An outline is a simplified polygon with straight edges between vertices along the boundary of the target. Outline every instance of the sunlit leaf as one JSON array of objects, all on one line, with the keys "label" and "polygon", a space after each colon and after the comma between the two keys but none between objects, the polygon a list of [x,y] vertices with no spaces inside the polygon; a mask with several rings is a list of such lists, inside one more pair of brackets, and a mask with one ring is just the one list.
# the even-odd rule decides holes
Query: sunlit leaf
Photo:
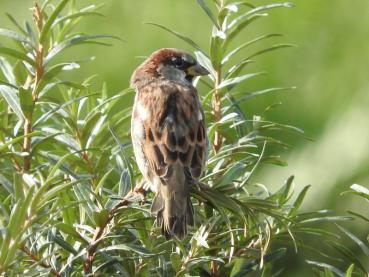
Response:
[{"label": "sunlit leaf", "polygon": [[[47,36],[50,31],[52,25],[60,14],[60,13],[69,1],[70,0],[61,0],[55,8],[54,10],[48,18],[44,25],[40,34],[40,39],[39,37],[40,43],[42,43],[46,40]],[[46,5],[46,3],[43,4]]]},{"label": "sunlit leaf", "polygon": [[74,19],[86,16],[104,16],[100,13],[96,12],[77,12],[75,13],[66,15],[66,16],[59,17],[55,20],[51,26],[51,28],[55,27],[55,26],[68,20]]},{"label": "sunlit leaf", "polygon": [[0,91],[1,95],[6,101],[11,108],[21,121],[22,119],[23,121],[24,117],[20,104],[19,98],[15,89],[9,87],[4,85],[0,85]]},{"label": "sunlit leaf", "polygon": [[220,29],[219,25],[216,18],[209,7],[206,3],[205,0],[197,0],[197,2],[205,12],[210,19],[217,28]]},{"label": "sunlit leaf", "polygon": [[337,225],[338,228],[344,233],[359,246],[366,256],[369,257],[369,247],[357,237],[352,233],[346,229],[341,226]]},{"label": "sunlit leaf", "polygon": [[33,102],[32,91],[29,89],[25,89],[22,87],[20,87],[19,90],[19,96],[20,104],[22,111],[23,114],[26,118],[31,119],[33,110]]},{"label": "sunlit leaf", "polygon": [[0,36],[3,36],[12,39],[16,41],[21,42],[28,44],[30,44],[30,42],[28,38],[24,35],[19,33],[12,30],[1,28],[0,29]]},{"label": "sunlit leaf", "polygon": [[122,244],[110,246],[100,249],[101,252],[106,252],[118,250],[121,251],[126,251],[136,253],[145,256],[154,256],[158,254],[152,253],[150,251],[143,247],[131,244],[132,243],[128,243],[126,244]]},{"label": "sunlit leaf", "polygon": [[35,61],[25,54],[16,50],[10,48],[4,47],[0,47],[0,54],[2,54],[10,56],[14,58],[28,62],[29,64],[34,66],[36,65]]},{"label": "sunlit leaf", "polygon": [[[121,40],[119,37],[110,35],[77,35],[75,36],[67,39],[61,42],[52,48],[49,52],[45,59],[45,64],[49,63],[52,59],[62,51],[72,46],[81,44],[86,43],[91,43],[100,44],[94,41],[96,39],[108,38],[112,39]],[[105,45],[107,44],[102,44]]]},{"label": "sunlit leaf", "polygon": [[309,264],[325,269],[327,269],[333,272],[339,276],[342,277],[346,276],[345,275],[342,271],[335,267],[331,265],[325,263],[319,262],[309,260],[305,261]]},{"label": "sunlit leaf", "polygon": [[185,36],[162,25],[155,23],[151,22],[147,22],[144,24],[146,24],[158,27],[166,31],[167,31],[172,34],[184,41],[194,48],[202,53],[206,56],[207,56],[206,52],[201,49],[193,40],[188,37]]},{"label": "sunlit leaf", "polygon": [[260,73],[255,73],[247,74],[237,77],[225,80],[221,82],[217,88],[219,89],[227,87],[232,86],[239,84],[244,81],[251,78],[258,76],[262,74],[264,74],[264,72],[258,72]]}]

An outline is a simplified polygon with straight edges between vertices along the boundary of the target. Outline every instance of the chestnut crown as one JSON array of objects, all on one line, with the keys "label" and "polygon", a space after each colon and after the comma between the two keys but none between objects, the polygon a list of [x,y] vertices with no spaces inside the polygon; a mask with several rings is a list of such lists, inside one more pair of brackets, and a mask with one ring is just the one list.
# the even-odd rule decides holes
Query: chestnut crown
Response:
[{"label": "chestnut crown", "polygon": [[131,86],[134,87],[139,86],[157,78],[162,78],[186,84],[192,84],[192,81],[195,76],[208,75],[210,72],[200,65],[192,55],[182,50],[171,48],[163,48],[152,53],[134,72],[131,79]]}]

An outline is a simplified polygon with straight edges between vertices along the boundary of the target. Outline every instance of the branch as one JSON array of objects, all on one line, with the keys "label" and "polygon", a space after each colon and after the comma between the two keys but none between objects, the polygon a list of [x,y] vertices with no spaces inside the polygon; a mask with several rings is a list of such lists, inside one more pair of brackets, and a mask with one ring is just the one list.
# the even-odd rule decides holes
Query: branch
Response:
[{"label": "branch", "polygon": [[[38,96],[37,87],[38,89],[38,84],[42,78],[44,74],[44,67],[43,63],[44,57],[44,47],[40,42],[36,51],[36,55],[35,59],[36,63],[36,72],[33,86],[32,97],[32,107],[30,113],[26,119],[25,117],[24,130],[24,135],[27,135],[31,133],[33,128],[32,123],[32,118],[34,109]],[[23,172],[25,173],[29,171],[31,167],[31,161],[32,157],[30,153],[31,147],[31,136],[25,136],[23,143],[23,152],[29,153],[24,158]],[[43,27],[43,16],[40,8],[36,2],[33,10],[33,14],[34,20],[37,26],[40,34]],[[26,81],[25,86],[27,89],[30,84],[31,77],[29,75]]]},{"label": "branch", "polygon": [[[221,81],[221,74],[220,67],[216,73],[215,86],[215,88],[213,96],[213,102],[212,104],[213,108],[214,120],[217,124],[221,119],[222,115],[221,110],[221,97],[219,89],[217,88],[219,85]],[[220,150],[222,143],[222,137],[219,126],[217,126],[216,129],[214,137],[214,149],[216,153]]]},{"label": "branch", "polygon": [[59,272],[58,272],[52,268],[51,267],[48,263],[41,261],[42,260],[33,253],[25,246],[21,246],[20,249],[23,252],[32,259],[32,260],[36,262],[42,267],[46,269],[50,269],[50,273],[51,273],[55,276],[61,277],[59,276],[61,276]]},{"label": "branch", "polygon": [[89,246],[87,252],[87,258],[84,263],[83,267],[84,269],[84,273],[87,274],[91,273],[92,268],[98,245],[103,234],[107,226],[114,217],[115,214],[120,207],[126,206],[130,203],[134,201],[131,199],[138,195],[141,196],[145,196],[145,191],[143,188],[143,182],[139,182],[136,186],[132,191],[128,192],[126,196],[109,212],[108,218],[106,222],[103,226],[96,226],[94,234],[92,241]]}]

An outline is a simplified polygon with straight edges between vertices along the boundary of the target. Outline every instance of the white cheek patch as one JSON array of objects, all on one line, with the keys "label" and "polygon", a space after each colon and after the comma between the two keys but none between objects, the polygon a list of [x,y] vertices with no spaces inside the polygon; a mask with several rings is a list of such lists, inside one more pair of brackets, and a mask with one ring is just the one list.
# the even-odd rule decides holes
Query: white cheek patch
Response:
[{"label": "white cheek patch", "polygon": [[149,119],[150,115],[150,114],[147,108],[145,108],[139,101],[137,105],[136,107],[137,108],[135,108],[139,115],[139,118],[144,121],[144,120]]}]

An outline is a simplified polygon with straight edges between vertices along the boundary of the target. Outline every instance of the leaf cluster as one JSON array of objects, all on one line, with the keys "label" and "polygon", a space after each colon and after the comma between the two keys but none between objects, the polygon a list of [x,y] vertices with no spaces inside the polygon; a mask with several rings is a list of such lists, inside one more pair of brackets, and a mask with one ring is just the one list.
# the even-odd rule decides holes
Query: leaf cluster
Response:
[{"label": "leaf cluster", "polygon": [[[248,55],[241,60],[235,59],[236,54],[242,54],[249,46],[281,35],[266,34],[251,39],[231,49],[235,41],[255,21],[264,17],[273,9],[291,7],[290,3],[255,6],[247,2],[229,2],[214,0],[209,4],[203,0],[198,0],[199,7],[203,9],[213,26],[209,51],[204,50],[190,38],[160,24],[150,23],[173,34],[193,47],[198,61],[211,72],[209,78],[198,84],[203,92],[201,99],[206,114],[208,135],[212,143],[206,171],[199,183],[191,188],[195,213],[195,227],[190,228],[188,237],[183,241],[165,240],[149,211],[153,195],[143,191],[141,178],[132,153],[129,130],[130,108],[120,108],[132,90],[126,89],[109,97],[105,86],[93,87],[93,76],[76,83],[69,80],[70,72],[78,69],[86,62],[79,59],[63,60],[66,49],[85,44],[109,45],[105,41],[118,40],[116,36],[75,32],[79,22],[87,16],[102,16],[97,11],[99,6],[92,5],[79,9],[73,0],[52,1],[46,0],[42,6],[35,5],[33,9],[34,24],[26,23],[22,27],[12,15],[7,15],[16,30],[0,29],[0,36],[7,38],[10,46],[0,46],[0,119],[0,274],[36,276],[43,274],[58,276],[71,276],[109,274],[123,276],[239,276],[254,272],[267,276],[276,276],[272,269],[275,262],[282,258],[291,244],[296,248],[307,247],[299,236],[303,234],[318,238],[324,236],[335,239],[336,235],[311,225],[318,222],[349,220],[349,217],[337,217],[323,211],[301,214],[299,209],[308,190],[308,185],[293,198],[293,176],[287,179],[277,192],[271,193],[266,186],[253,181],[254,172],[263,163],[286,165],[279,157],[268,154],[267,147],[272,144],[287,148],[289,145],[272,137],[270,131],[303,133],[299,128],[269,121],[265,112],[274,107],[269,107],[260,115],[249,117],[241,106],[250,99],[290,88],[266,88],[246,93],[240,89],[240,84],[263,74],[263,72],[245,72],[256,57],[265,53],[291,46],[287,44],[276,44]],[[273,247],[276,242],[283,247]]]}]

